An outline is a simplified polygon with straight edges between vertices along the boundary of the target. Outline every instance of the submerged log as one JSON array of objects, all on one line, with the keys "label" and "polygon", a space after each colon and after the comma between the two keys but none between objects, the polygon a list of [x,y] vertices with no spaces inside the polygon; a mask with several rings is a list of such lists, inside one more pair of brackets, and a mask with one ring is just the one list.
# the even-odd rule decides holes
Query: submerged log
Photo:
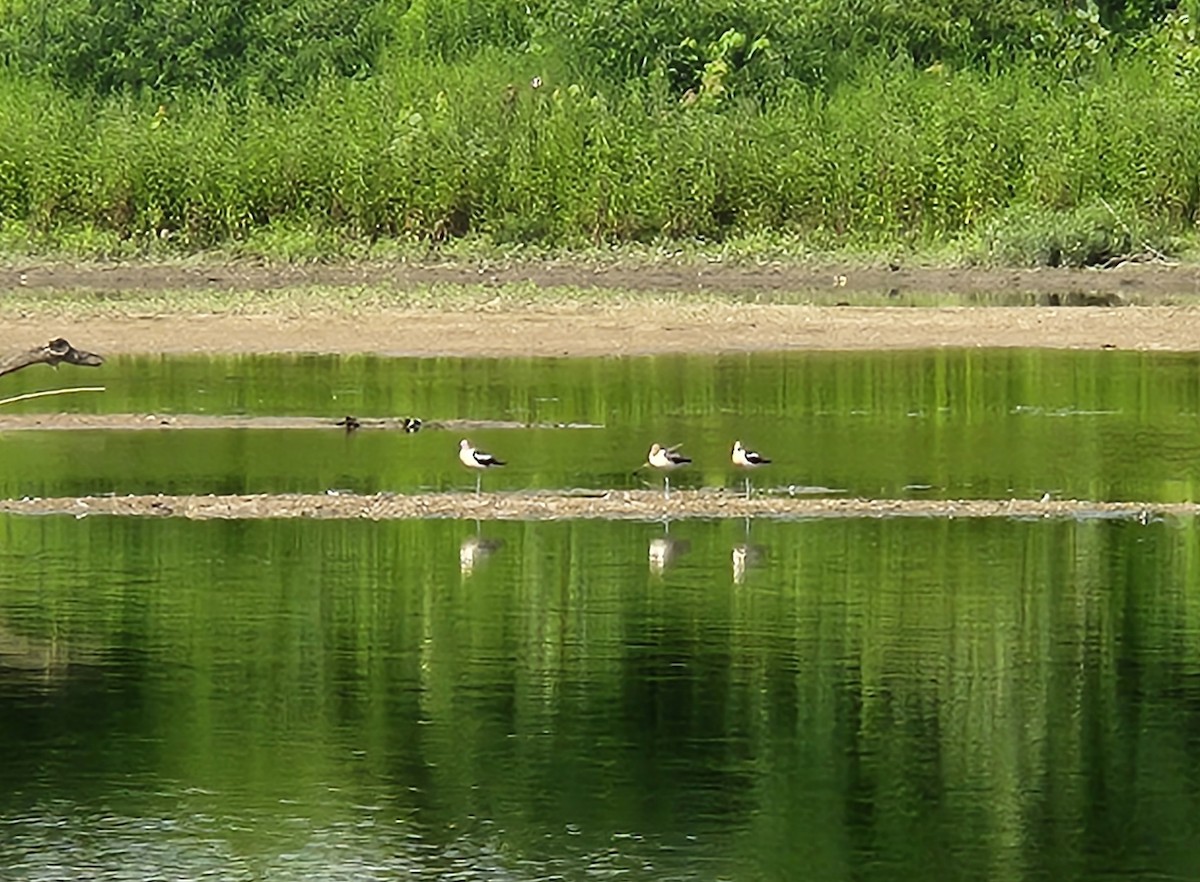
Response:
[{"label": "submerged log", "polygon": [[0,360],[0,375],[13,372],[35,364],[46,364],[56,368],[61,362],[79,366],[94,367],[103,364],[104,360],[102,356],[74,348],[65,338],[56,338],[44,345],[22,353],[18,353]]},{"label": "submerged log", "polygon": [[[20,430],[56,430],[228,429],[308,430],[337,427],[349,432],[379,430],[414,433],[413,424],[421,421],[411,417],[357,418],[350,415],[334,421],[327,417],[299,416],[253,416],[229,414],[74,413],[45,412],[41,413],[0,413],[0,432]],[[604,427],[599,424],[576,422],[530,422],[495,420],[448,419],[421,422],[420,429],[468,432],[479,430],[562,429],[598,429]],[[67,391],[102,391],[102,387],[81,387]]]}]

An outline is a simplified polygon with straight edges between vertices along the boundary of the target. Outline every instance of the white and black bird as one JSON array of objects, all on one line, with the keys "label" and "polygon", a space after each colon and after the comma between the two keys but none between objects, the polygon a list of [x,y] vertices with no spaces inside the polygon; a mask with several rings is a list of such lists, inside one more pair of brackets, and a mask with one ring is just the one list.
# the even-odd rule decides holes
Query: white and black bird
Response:
[{"label": "white and black bird", "polygon": [[655,443],[650,448],[646,464],[664,472],[664,498],[669,498],[669,472],[692,462],[690,458],[678,453],[679,445],[667,448]]},{"label": "white and black bird", "polygon": [[[751,471],[764,465],[771,464],[771,460],[754,451],[748,450],[742,445],[741,440],[736,440],[733,445],[731,458],[734,465],[747,471]],[[746,490],[746,497],[750,498],[750,479],[747,475],[745,484]]]},{"label": "white and black bird", "polygon": [[488,453],[479,450],[472,446],[467,439],[462,439],[460,443],[459,458],[463,465],[477,471],[477,483],[476,492],[478,496],[481,488],[481,476],[483,471],[496,467],[505,466],[505,462]]}]

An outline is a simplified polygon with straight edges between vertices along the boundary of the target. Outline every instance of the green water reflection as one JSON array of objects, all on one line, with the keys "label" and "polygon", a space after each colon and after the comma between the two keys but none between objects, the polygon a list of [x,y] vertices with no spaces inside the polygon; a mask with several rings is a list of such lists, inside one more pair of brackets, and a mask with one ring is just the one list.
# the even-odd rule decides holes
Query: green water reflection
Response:
[{"label": "green water reflection", "polygon": [[1028,879],[1195,878],[1200,869],[1200,541],[1196,522],[854,520],[766,523],[621,523],[240,522],[0,517],[0,862],[8,878],[437,879],[928,879]]},{"label": "green water reflection", "polygon": [[[1098,500],[1194,501],[1200,453],[1200,367],[1194,354],[959,350],[886,353],[776,353],[712,357],[558,360],[381,359],[364,357],[116,358],[85,377],[109,387],[105,394],[27,402],[4,412],[65,407],[88,411],[386,417],[598,424],[602,429],[471,432],[472,441],[510,461],[508,469],[486,476],[489,489],[633,487],[658,483],[654,475],[631,475],[652,442],[683,443],[697,464],[673,476],[677,486],[740,486],[728,463],[729,446],[738,437],[776,459],[772,468],[756,476],[755,486],[779,492],[825,490],[862,496],[1039,497],[1044,493]],[[330,489],[406,492],[474,487],[456,461],[458,434],[364,431],[348,436],[333,428],[327,431],[83,432],[0,432],[0,496],[106,493],[320,492]],[[47,372],[29,370],[6,378],[5,393],[45,388]]]}]

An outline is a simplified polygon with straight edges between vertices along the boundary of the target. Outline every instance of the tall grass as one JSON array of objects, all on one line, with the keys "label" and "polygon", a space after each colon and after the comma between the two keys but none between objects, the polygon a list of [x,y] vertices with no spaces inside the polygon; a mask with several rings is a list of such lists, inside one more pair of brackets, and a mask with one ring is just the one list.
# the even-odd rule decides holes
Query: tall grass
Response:
[{"label": "tall grass", "polygon": [[88,250],[140,253],[185,252],[291,235],[365,248],[380,240],[438,243],[469,234],[490,241],[560,248],[669,239],[713,241],[773,231],[826,249],[977,240],[1002,260],[1050,260],[1046,253],[1014,245],[1021,217],[1063,215],[1084,223],[1101,204],[1137,228],[1178,233],[1190,229],[1200,209],[1200,76],[1167,72],[1155,58],[1119,56],[1082,77],[1061,77],[1032,62],[990,71],[929,69],[877,56],[842,84],[819,90],[792,83],[767,101],[727,96],[718,102],[680,98],[667,76],[654,73],[603,89],[576,81],[553,56],[493,48],[452,60],[392,56],[365,79],[327,78],[298,101],[184,92],[174,98],[72,95],[39,79],[0,73],[0,246],[45,248],[69,240]]}]

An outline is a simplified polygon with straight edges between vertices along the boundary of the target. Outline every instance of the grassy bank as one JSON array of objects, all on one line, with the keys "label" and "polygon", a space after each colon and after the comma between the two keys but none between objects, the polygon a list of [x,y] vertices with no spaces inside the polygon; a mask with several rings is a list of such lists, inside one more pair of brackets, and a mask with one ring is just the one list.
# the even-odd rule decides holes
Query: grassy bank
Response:
[{"label": "grassy bank", "polygon": [[684,91],[662,69],[616,83],[584,80],[560,53],[484,45],[446,60],[384,53],[366,77],[323,76],[294,101],[220,90],[86,92],[6,69],[0,81],[0,249],[9,253],[153,257],[217,250],[234,256],[377,258],[400,254],[539,254],[615,248],[723,249],[746,255],[879,254],[901,252],[1000,264],[1098,264],[1116,255],[1187,250],[1200,201],[1200,79],[1177,44],[1164,37],[1144,52],[1105,51],[1080,70],[1062,70],[1036,58],[973,66],[917,65],[911,55],[876,52],[839,80],[812,85],[784,76],[762,90]]}]

